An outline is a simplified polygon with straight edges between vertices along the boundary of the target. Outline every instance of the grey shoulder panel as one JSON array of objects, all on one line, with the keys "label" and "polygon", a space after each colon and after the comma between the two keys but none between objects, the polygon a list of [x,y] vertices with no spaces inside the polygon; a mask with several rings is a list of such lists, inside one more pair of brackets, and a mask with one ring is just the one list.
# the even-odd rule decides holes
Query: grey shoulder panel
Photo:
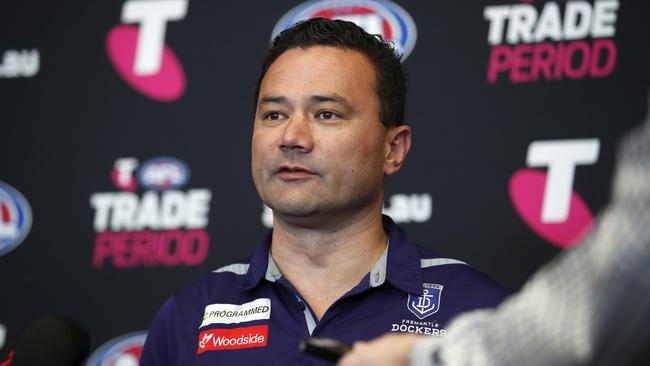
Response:
[{"label": "grey shoulder panel", "polygon": [[237,275],[245,275],[248,271],[250,264],[239,263],[235,263],[220,268],[213,271],[215,273],[231,272]]},{"label": "grey shoulder panel", "polygon": [[448,258],[434,258],[432,259],[421,259],[421,268],[425,268],[444,265],[455,264],[459,264],[466,265],[468,264],[459,260]]}]

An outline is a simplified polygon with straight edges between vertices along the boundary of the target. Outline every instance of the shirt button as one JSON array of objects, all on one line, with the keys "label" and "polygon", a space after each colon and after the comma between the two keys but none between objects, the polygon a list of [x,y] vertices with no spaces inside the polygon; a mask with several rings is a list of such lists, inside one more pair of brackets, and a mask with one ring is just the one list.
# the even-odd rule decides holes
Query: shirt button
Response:
[{"label": "shirt button", "polygon": [[380,279],[380,274],[381,273],[377,272],[374,275],[374,283],[377,284],[379,283]]}]

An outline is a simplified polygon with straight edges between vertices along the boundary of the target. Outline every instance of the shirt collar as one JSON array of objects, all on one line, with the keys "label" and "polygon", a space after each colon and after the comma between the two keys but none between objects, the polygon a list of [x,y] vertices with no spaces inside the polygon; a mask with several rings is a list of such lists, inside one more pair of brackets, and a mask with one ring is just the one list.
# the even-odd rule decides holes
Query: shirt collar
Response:
[{"label": "shirt collar", "polygon": [[390,239],[389,239],[386,247],[382,255],[371,270],[369,276],[369,283],[370,287],[377,287],[381,285],[385,282],[386,276],[387,259],[388,255],[388,249],[390,245]]},{"label": "shirt collar", "polygon": [[[416,246],[410,242],[404,230],[394,224],[390,217],[383,215],[382,220],[385,230],[389,233],[388,246],[369,274],[369,287],[379,287],[387,281],[392,285],[410,293],[422,293],[422,281],[420,263],[421,256]],[[271,256],[271,231],[260,243],[250,261],[249,269],[239,286],[249,290],[257,286],[264,279],[274,283],[281,278],[282,274]]]},{"label": "shirt collar", "polygon": [[265,238],[259,243],[250,262],[249,270],[239,283],[239,287],[248,290],[255,288],[267,275],[269,271],[269,263],[272,263],[272,267],[277,271],[278,276],[276,280],[280,278],[281,274],[274,262],[268,260],[271,259],[270,252],[272,233],[272,231],[269,231]]},{"label": "shirt collar", "polygon": [[389,235],[389,241],[390,245],[387,249],[386,268],[385,279],[392,285],[406,292],[418,294],[422,293],[422,284],[421,255],[417,246],[410,241],[405,231],[394,223],[390,217],[383,215],[382,220],[385,228]]},{"label": "shirt collar", "polygon": [[268,256],[268,263],[265,275],[265,279],[271,282],[275,282],[281,278],[282,274],[277,265],[273,259],[271,253],[269,249]]}]

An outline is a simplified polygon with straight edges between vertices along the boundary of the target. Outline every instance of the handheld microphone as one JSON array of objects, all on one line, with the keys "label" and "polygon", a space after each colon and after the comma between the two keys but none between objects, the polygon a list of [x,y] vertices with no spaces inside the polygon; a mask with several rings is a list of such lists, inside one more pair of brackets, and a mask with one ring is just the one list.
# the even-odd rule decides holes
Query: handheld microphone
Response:
[{"label": "handheld microphone", "polygon": [[0,365],[15,366],[80,366],[89,351],[90,339],[88,333],[78,322],[66,317],[56,317],[48,316],[37,319],[26,328],[13,344],[6,346],[6,355],[0,356]]},{"label": "handheld microphone", "polygon": [[323,338],[311,337],[303,340],[300,345],[300,351],[320,359],[332,363],[336,363],[347,352],[351,349],[351,346],[334,339],[328,338]]}]

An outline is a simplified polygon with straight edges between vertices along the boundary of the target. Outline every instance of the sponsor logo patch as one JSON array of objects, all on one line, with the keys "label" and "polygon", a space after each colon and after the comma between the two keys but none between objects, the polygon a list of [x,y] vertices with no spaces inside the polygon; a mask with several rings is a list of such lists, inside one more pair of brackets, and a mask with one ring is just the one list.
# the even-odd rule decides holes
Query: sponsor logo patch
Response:
[{"label": "sponsor logo patch", "polygon": [[408,310],[421,320],[437,312],[440,308],[440,302],[443,285],[435,284],[423,283],[423,293],[420,297],[410,293],[408,296],[407,306]]},{"label": "sponsor logo patch", "polygon": [[256,320],[264,320],[270,318],[271,302],[269,298],[261,298],[241,305],[231,304],[213,304],[206,306],[202,323],[199,328],[212,324],[229,324],[245,322]]},{"label": "sponsor logo patch", "polygon": [[199,334],[197,354],[201,354],[208,351],[229,350],[252,348],[266,347],[268,342],[268,325],[259,325],[247,327],[230,329],[212,329],[204,331]]}]

